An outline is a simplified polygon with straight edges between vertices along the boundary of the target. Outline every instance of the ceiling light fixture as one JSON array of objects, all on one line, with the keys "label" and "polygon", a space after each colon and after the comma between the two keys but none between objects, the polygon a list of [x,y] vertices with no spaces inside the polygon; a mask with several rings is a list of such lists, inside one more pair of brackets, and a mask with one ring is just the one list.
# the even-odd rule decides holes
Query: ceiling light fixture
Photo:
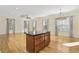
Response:
[{"label": "ceiling light fixture", "polygon": [[31,19],[31,17],[27,15],[21,15],[22,18]]},{"label": "ceiling light fixture", "polygon": [[59,15],[60,19],[62,17],[64,17],[64,15],[61,8],[59,10]]},{"label": "ceiling light fixture", "polygon": [[59,11],[59,15],[62,16],[62,12],[61,11],[62,9],[60,7]]},{"label": "ceiling light fixture", "polygon": [[59,12],[59,17],[55,19],[62,19],[62,20],[66,18],[66,16],[65,18],[63,12],[62,14],[62,9],[60,7]]},{"label": "ceiling light fixture", "polygon": [[19,8],[16,8],[17,11]]}]

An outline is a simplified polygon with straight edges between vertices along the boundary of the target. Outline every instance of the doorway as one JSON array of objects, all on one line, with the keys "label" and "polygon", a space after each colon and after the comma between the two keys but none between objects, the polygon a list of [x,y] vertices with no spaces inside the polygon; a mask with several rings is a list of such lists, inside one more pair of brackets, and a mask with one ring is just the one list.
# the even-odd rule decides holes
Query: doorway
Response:
[{"label": "doorway", "polygon": [[6,30],[7,34],[15,34],[15,19],[9,18],[7,18],[7,29],[6,27],[7,31]]}]

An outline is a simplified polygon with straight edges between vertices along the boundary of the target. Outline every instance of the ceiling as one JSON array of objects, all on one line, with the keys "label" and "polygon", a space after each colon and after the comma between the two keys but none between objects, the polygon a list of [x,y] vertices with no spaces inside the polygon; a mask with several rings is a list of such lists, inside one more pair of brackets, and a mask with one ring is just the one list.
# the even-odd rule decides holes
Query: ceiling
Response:
[{"label": "ceiling", "polygon": [[11,16],[15,16],[28,15],[32,17],[37,17],[44,16],[52,14],[56,14],[60,12],[59,8],[60,9],[61,7],[61,12],[68,12],[79,8],[79,6],[77,5],[0,5],[0,15],[7,16],[5,15]]}]

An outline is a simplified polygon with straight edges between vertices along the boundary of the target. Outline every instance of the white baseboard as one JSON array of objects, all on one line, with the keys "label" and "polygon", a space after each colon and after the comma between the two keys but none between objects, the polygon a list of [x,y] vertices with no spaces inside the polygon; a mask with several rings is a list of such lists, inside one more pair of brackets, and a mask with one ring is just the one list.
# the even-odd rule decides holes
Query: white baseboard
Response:
[{"label": "white baseboard", "polygon": [[79,38],[79,35],[75,34],[73,34],[74,39],[75,38]]},{"label": "white baseboard", "polygon": [[[6,35],[6,33],[0,33],[0,35]],[[23,32],[15,32],[15,34],[18,33],[25,33]],[[14,34],[12,33],[11,33],[9,34]]]}]

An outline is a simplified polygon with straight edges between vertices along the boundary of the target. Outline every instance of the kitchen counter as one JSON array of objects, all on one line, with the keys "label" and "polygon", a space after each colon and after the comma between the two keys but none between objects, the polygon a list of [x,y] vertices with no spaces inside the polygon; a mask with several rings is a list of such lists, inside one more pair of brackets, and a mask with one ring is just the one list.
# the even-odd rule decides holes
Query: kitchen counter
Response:
[{"label": "kitchen counter", "polygon": [[45,33],[32,34],[30,34],[26,33],[26,50],[29,52],[36,53],[43,49],[44,48],[49,45],[50,41],[50,32],[43,32]]}]

